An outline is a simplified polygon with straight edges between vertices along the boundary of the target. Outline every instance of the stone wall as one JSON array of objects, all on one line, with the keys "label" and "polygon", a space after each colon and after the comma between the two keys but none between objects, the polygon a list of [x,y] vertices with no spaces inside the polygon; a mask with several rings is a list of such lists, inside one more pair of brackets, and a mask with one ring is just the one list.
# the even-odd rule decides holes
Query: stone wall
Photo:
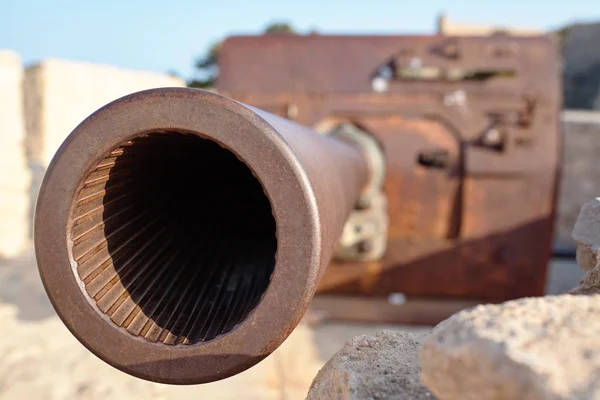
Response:
[{"label": "stone wall", "polygon": [[583,205],[600,193],[600,166],[597,160],[600,153],[600,112],[582,111],[565,111],[562,116],[563,122],[563,149],[562,174],[560,184],[556,226],[555,227],[555,239],[563,245],[575,247],[575,243],[571,237],[571,233],[580,210]]},{"label": "stone wall", "polygon": [[28,205],[27,190],[30,184],[30,175],[28,170],[24,152],[22,151],[25,138],[25,132],[22,91],[23,69],[19,55],[10,51],[0,50],[0,212],[0,257],[10,258],[19,253],[24,247],[27,241],[28,233]]},{"label": "stone wall", "polygon": [[499,26],[486,24],[477,24],[457,21],[449,19],[446,15],[442,15],[438,18],[437,25],[437,30],[439,34],[449,36],[487,36],[495,34],[505,34],[521,36],[536,36],[546,33],[542,30],[529,28],[523,28]]},{"label": "stone wall", "polygon": [[24,84],[25,113],[27,137],[25,148],[29,167],[32,177],[32,183],[29,190],[29,216],[32,221],[34,205],[44,173],[58,148],[75,127],[94,111],[110,102],[128,94],[147,89],[162,87],[185,86],[184,80],[163,74],[122,69],[111,66],[55,59],[47,59],[26,69]]},{"label": "stone wall", "polygon": [[0,257],[10,258],[16,256],[31,239],[33,214],[38,191],[45,171],[57,149],[68,135],[83,119],[102,106],[124,95],[147,89],[161,87],[185,86],[184,82],[180,79],[163,74],[121,69],[112,66],[51,59],[45,60],[24,70],[20,57],[16,52],[0,49],[0,169]]},{"label": "stone wall", "polygon": [[27,148],[29,162],[47,166],[58,148],[69,133],[86,117],[102,106],[125,95],[145,89],[160,87],[185,86],[184,82],[177,78],[162,74],[121,69],[111,66],[61,60],[50,59],[25,69],[25,111],[28,137]]}]

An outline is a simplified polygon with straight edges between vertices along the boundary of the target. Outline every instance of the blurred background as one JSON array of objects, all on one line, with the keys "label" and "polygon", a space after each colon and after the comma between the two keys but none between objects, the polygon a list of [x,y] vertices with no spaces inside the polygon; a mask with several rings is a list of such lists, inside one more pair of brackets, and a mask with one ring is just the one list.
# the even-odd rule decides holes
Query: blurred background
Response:
[{"label": "blurred background", "polygon": [[[0,321],[0,399],[34,398],[49,399],[143,398],[148,399],[303,399],[317,370],[351,337],[383,329],[424,331],[451,313],[479,302],[481,292],[498,282],[499,289],[485,302],[521,296],[515,281],[540,281],[545,294],[563,293],[576,285],[582,274],[575,262],[575,242],[569,237],[581,205],[600,194],[600,168],[595,164],[600,148],[600,10],[594,1],[576,0],[567,2],[525,1],[518,2],[425,0],[420,2],[376,1],[358,3],[307,0],[296,3],[263,0],[206,2],[175,0],[168,3],[150,0],[88,2],[59,0],[53,1],[4,1],[0,7]],[[128,93],[155,87],[186,86],[219,91],[221,42],[232,35],[286,35],[324,37],[345,35],[392,37],[402,35],[491,38],[500,37],[530,38],[551,36],[555,42],[562,86],[556,85],[560,110],[556,114],[562,154],[548,172],[552,177],[558,168],[556,208],[549,211],[553,224],[539,235],[552,235],[551,246],[532,246],[530,255],[514,254],[502,249],[494,274],[480,275],[472,269],[460,270],[473,289],[439,290],[410,271],[392,276],[407,283],[387,289],[372,283],[372,273],[349,268],[331,274],[304,321],[278,351],[254,368],[228,380],[202,386],[176,387],[145,382],[125,375],[97,359],[79,344],[59,321],[42,288],[34,256],[31,225],[37,193],[48,164],[64,139],[84,118],[103,105]],[[221,86],[235,98],[242,90],[245,71],[277,74],[273,66],[256,60],[246,65],[242,56],[236,65],[227,64],[227,71],[237,71],[237,78],[221,77]],[[432,281],[443,268],[444,258],[431,257],[402,271],[427,268]],[[520,266],[519,258],[543,259],[544,269],[532,269],[539,277],[513,271]],[[307,52],[297,58],[316,71],[325,70],[325,63]],[[259,95],[244,93],[238,99],[261,107]],[[289,67],[300,85],[306,67]],[[289,104],[284,116],[302,121],[302,109],[290,113]],[[360,65],[362,56],[348,46],[349,59]],[[544,77],[545,64],[535,65],[520,63],[524,70],[537,68]],[[517,241],[539,233],[534,230],[514,234]],[[517,88],[527,93],[528,80]],[[354,281],[345,279],[353,273],[361,276]],[[540,105],[555,100],[541,96]],[[513,189],[507,196],[519,196],[519,189]],[[486,205],[491,211],[501,200]],[[363,76],[371,88],[372,76]],[[475,253],[483,244],[475,241]],[[413,237],[407,246],[417,246]],[[473,250],[462,248],[463,255]]]}]

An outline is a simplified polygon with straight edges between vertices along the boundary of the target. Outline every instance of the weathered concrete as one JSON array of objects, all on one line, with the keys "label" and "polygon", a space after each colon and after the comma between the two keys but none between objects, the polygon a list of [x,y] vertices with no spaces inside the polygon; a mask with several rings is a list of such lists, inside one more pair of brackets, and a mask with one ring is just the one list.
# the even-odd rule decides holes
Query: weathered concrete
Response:
[{"label": "weathered concrete", "polygon": [[32,175],[32,181],[29,191],[29,218],[32,219],[35,201],[45,170],[58,148],[75,127],[97,109],[125,95],[142,90],[161,87],[180,87],[186,84],[180,79],[164,74],[122,69],[107,65],[52,59],[45,59],[38,64],[27,68],[25,72],[24,90],[26,125],[26,148],[28,165]]},{"label": "weathered concrete", "polygon": [[600,112],[582,111],[569,111],[562,112],[563,130],[563,152],[562,171],[560,184],[555,232],[555,238],[563,245],[575,247],[576,245],[571,235],[581,207],[591,199],[597,196],[600,192],[600,168],[598,164],[598,154],[600,154]]},{"label": "weathered concrete", "polygon": [[336,399],[351,400],[387,399],[404,400],[434,399],[433,395],[420,383],[420,371],[417,361],[417,354],[425,335],[402,332],[382,331],[373,336],[358,336],[347,342],[343,349],[333,356],[316,376],[306,400]]},{"label": "weathered concrete", "polygon": [[568,295],[521,299],[497,305],[483,305],[457,314],[438,325],[424,343],[419,357],[421,365],[423,383],[442,400],[491,400],[600,399],[600,320],[596,318],[600,311],[600,295],[588,296]]},{"label": "weathered concrete", "polygon": [[585,272],[584,276],[577,287],[570,292],[573,294],[600,294],[600,198],[596,198],[586,204],[582,207],[573,231],[573,239],[578,243],[577,252],[577,261],[579,265]]},{"label": "weathered concrete", "polygon": [[116,99],[131,93],[152,88],[162,87],[185,86],[183,80],[164,74],[122,69],[107,65],[52,59],[46,59],[38,64],[27,68],[25,74],[25,90],[29,162],[47,165],[60,145],[71,131],[84,119],[99,108]]},{"label": "weathered concrete", "polygon": [[17,53],[6,50],[0,50],[0,195],[0,257],[14,257],[24,249],[28,239],[28,223],[27,190],[30,184],[30,175],[27,167],[23,145],[25,138],[25,130],[22,89],[23,75],[23,68],[20,57]]}]

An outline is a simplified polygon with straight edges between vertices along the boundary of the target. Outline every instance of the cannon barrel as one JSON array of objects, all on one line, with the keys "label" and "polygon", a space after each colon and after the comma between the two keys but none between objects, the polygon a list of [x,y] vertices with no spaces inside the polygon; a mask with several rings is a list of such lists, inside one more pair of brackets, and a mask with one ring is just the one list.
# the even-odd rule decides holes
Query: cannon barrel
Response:
[{"label": "cannon barrel", "polygon": [[144,379],[171,384],[198,384],[222,379],[243,371],[267,357],[287,338],[305,313],[319,281],[338,244],[344,224],[369,180],[369,161],[357,143],[315,132],[311,129],[208,91],[183,88],[161,88],[135,93],[112,102],[89,116],[67,137],[50,164],[38,196],[35,221],[35,246],[40,274],[47,293],[60,318],[76,338],[94,354],[120,370]]}]

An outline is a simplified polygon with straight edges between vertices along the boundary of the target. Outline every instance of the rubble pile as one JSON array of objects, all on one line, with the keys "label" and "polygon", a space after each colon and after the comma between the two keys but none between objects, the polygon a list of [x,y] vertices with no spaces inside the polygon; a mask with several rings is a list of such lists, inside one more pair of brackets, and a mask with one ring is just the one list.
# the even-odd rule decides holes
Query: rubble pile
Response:
[{"label": "rubble pile", "polygon": [[499,304],[482,305],[459,312],[436,326],[431,334],[415,336],[381,331],[376,337],[359,336],[353,339],[325,365],[313,382],[307,399],[330,399],[359,400],[384,399],[495,400],[535,400],[600,399],[600,321],[597,317],[600,313],[600,197],[582,206],[572,237],[578,242],[577,262],[586,273],[578,286],[567,294],[514,300]]}]

